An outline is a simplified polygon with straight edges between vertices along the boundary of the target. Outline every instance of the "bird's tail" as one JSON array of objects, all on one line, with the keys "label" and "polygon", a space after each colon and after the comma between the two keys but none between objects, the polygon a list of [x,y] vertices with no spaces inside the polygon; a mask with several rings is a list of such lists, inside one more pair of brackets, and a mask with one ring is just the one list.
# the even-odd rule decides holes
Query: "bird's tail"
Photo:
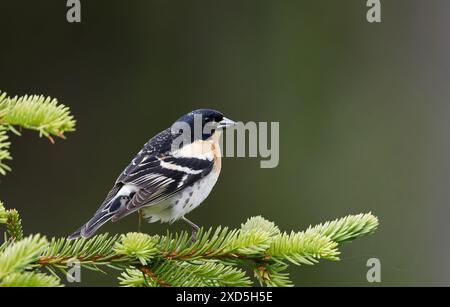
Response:
[{"label": "bird's tail", "polygon": [[120,198],[115,198],[102,210],[98,210],[95,214],[89,221],[68,237],[69,240],[75,239],[79,237],[89,238],[94,235],[94,234],[98,229],[112,218],[117,211],[118,210],[110,210],[112,209],[116,209],[118,204],[120,207]]},{"label": "bird's tail", "polygon": [[94,217],[76,231],[67,238],[70,240],[75,239],[79,237],[89,238],[103,225],[111,219],[114,214],[114,211],[113,213],[107,212],[99,212],[94,215]]}]

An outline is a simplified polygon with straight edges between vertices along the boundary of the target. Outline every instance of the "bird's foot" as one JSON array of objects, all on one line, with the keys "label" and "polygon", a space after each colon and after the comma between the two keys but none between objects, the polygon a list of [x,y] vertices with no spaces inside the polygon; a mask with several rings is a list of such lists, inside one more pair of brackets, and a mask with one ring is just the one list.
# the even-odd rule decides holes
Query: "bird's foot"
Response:
[{"label": "bird's foot", "polygon": [[197,229],[193,229],[191,235],[191,243],[194,244],[197,240],[197,231],[198,233]]},{"label": "bird's foot", "polygon": [[195,243],[197,240],[197,234],[200,229],[200,227],[186,218],[184,217],[181,218],[192,227],[191,242],[191,243]]}]

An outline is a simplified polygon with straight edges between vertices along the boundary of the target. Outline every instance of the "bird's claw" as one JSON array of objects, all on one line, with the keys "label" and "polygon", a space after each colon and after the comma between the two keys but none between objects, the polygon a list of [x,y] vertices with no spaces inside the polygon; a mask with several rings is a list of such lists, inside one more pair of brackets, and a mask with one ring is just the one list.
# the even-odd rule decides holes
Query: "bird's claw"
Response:
[{"label": "bird's claw", "polygon": [[195,230],[192,230],[191,237],[191,243],[194,244],[197,240],[197,229],[193,229]]}]

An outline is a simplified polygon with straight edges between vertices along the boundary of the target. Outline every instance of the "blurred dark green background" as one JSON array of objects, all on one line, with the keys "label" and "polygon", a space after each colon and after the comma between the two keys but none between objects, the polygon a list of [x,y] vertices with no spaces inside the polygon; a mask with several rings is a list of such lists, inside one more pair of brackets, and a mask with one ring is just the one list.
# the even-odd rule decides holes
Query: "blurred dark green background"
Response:
[{"label": "blurred dark green background", "polygon": [[[257,158],[225,158],[221,179],[207,201],[189,216],[197,223],[206,226],[237,226],[251,216],[262,215],[286,230],[299,230],[316,223],[350,214],[371,211],[381,219],[379,232],[343,247],[342,262],[291,269],[292,277],[299,286],[322,285],[372,285],[366,282],[366,259],[377,256],[382,264],[382,285],[450,285],[450,245],[448,221],[450,192],[449,85],[450,46],[448,32],[450,25],[450,1],[382,1],[382,24],[369,24],[366,20],[366,1],[299,1],[269,0],[139,1],[82,1],[82,24],[66,23],[66,1],[44,1],[0,0],[0,89],[12,95],[41,94],[53,96],[70,107],[77,120],[77,131],[54,145],[30,132],[13,138],[13,172],[0,179],[0,196],[6,205],[20,210],[26,232],[40,232],[48,236],[68,235],[91,217],[115,179],[144,142],[186,112],[201,107],[221,109],[228,117],[245,121],[280,121],[280,165],[274,169],[261,169]],[[137,216],[131,216],[115,224],[109,224],[101,230],[116,233],[136,230]],[[83,285],[117,284],[113,278],[83,271]],[[148,233],[164,233],[169,225],[152,224],[144,226]],[[183,223],[175,223],[170,230],[186,229]]]}]

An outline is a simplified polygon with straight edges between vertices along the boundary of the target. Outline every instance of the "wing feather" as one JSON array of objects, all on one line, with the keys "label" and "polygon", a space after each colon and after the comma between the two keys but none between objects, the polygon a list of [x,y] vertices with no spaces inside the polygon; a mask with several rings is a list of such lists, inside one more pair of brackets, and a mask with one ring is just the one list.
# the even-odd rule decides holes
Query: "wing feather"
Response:
[{"label": "wing feather", "polygon": [[[123,207],[113,216],[112,221],[116,221],[133,212],[143,207],[158,203],[166,199],[210,173],[214,166],[214,162],[206,159],[188,158],[176,158],[172,156],[162,156],[158,157],[148,157],[143,164],[136,164],[131,171],[121,179],[124,184],[134,184],[138,186],[139,190],[124,207]],[[152,159],[152,164],[147,160]]]}]

